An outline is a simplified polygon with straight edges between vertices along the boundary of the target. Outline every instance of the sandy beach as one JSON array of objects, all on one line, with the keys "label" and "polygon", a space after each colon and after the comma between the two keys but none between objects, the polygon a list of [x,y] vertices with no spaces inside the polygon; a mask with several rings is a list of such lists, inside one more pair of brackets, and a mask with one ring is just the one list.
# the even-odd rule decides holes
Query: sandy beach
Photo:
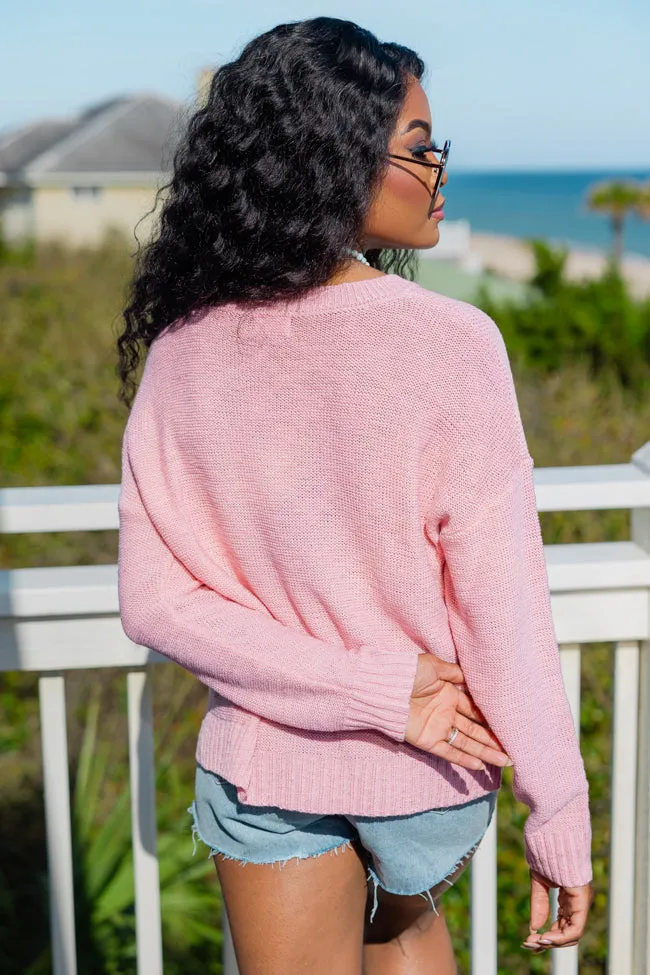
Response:
[{"label": "sandy beach", "polygon": [[[480,232],[472,232],[470,239],[471,252],[479,258],[484,268],[510,280],[523,281],[529,278],[533,272],[534,264],[530,250],[524,241],[517,238]],[[606,255],[594,251],[570,250],[566,268],[567,277],[572,280],[577,280],[600,277],[606,265]],[[623,259],[622,270],[631,292],[637,298],[650,298],[650,259],[638,256],[628,255]]]}]

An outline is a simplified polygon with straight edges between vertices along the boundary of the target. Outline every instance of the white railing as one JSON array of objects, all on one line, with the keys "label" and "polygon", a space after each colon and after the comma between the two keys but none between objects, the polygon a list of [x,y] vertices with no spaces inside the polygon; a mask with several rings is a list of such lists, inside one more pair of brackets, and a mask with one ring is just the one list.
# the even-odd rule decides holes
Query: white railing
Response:
[{"label": "white railing", "polygon": [[[609,641],[615,648],[608,954],[608,975],[650,975],[650,441],[627,464],[535,469],[537,510],[629,509],[632,515],[630,541],[545,546],[552,607],[566,688],[578,728],[580,707],[581,644]],[[134,862],[138,975],[162,975],[161,923],[156,830],[150,665],[166,658],[130,642],[119,625],[116,566],[101,565],[66,568],[35,568],[0,572],[0,670],[38,671],[49,875],[53,975],[77,975],[64,671],[79,668],[123,667],[127,678],[132,831]],[[0,489],[0,533],[117,529],[117,485],[83,487]],[[470,867],[472,975],[497,975],[496,816]],[[553,975],[578,975],[577,947],[552,952]],[[234,952],[224,910],[224,970],[227,975],[238,975]]]}]

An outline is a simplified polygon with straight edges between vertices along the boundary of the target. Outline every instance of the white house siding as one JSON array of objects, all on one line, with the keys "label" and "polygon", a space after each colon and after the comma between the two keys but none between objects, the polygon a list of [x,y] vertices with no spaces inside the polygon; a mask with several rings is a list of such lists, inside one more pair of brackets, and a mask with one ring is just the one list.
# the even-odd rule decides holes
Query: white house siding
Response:
[{"label": "white house siding", "polygon": [[[142,220],[137,229],[138,240],[144,241],[152,231],[154,216],[148,215],[155,201],[155,188],[150,186],[137,187],[102,186],[98,196],[75,196],[71,187],[35,187],[33,193],[34,224],[36,237],[41,241],[56,239],[75,245],[98,243],[108,227],[116,227],[126,233],[130,242],[136,246],[135,231],[137,222]],[[156,208],[159,214],[161,200]]]}]

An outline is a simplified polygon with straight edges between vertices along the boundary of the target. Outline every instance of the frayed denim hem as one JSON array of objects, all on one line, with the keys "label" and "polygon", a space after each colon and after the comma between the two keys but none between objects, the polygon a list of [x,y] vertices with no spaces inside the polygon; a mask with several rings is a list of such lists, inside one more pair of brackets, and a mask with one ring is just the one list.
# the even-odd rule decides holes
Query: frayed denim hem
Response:
[{"label": "frayed denim hem", "polygon": [[[417,895],[429,900],[434,914],[439,915],[431,891],[443,884],[453,887],[454,881],[447,879],[454,874],[459,867],[469,861],[478,848],[483,836],[468,851],[456,861],[445,877],[428,884],[424,891],[398,890],[389,888],[380,879],[372,867],[368,867],[367,880],[373,883],[373,905],[368,923],[372,923],[378,907],[378,888],[380,887],[388,893],[404,896],[413,896]],[[253,860],[242,857],[234,857],[219,849],[211,846],[201,835],[197,823],[195,804],[194,801],[187,810],[193,817],[192,827],[193,857],[197,850],[197,838],[209,849],[208,858],[218,855],[228,860],[239,862],[242,867],[248,864],[263,864],[284,866],[290,861],[317,857],[327,853],[337,854],[352,845],[353,840],[349,839],[340,844],[325,849],[312,854],[291,857],[284,859],[280,858],[273,860]]]},{"label": "frayed denim hem", "polygon": [[228,860],[232,860],[238,862],[243,866],[247,864],[255,864],[259,865],[264,864],[271,865],[278,864],[282,867],[292,860],[297,859],[306,859],[320,856],[326,853],[332,853],[337,854],[342,850],[352,845],[352,840],[348,840],[342,843],[315,853],[291,857],[284,859],[279,858],[274,860],[253,860],[240,857],[234,857],[217,848],[213,847],[201,836],[197,825],[195,807],[194,801],[187,811],[193,818],[192,827],[193,857],[196,853],[197,847],[196,843],[197,837],[204,845],[209,847],[208,859],[217,854]]},{"label": "frayed denim hem", "polygon": [[479,847],[481,840],[479,840],[468,852],[459,858],[444,878],[428,885],[424,891],[416,891],[394,890],[387,887],[379,878],[371,866],[368,870],[367,879],[373,882],[373,905],[369,920],[371,924],[378,906],[378,886],[388,893],[406,896],[413,896],[417,895],[429,900],[434,913],[439,916],[431,893],[432,889],[444,883],[451,887],[455,882],[448,879],[460,866],[469,861]]}]

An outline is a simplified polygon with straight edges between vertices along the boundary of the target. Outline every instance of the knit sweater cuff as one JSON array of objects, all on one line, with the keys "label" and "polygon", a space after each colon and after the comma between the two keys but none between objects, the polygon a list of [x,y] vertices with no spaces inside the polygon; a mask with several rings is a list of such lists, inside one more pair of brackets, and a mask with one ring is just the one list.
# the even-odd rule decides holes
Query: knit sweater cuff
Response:
[{"label": "knit sweater cuff", "polygon": [[344,720],[344,730],[377,730],[398,742],[404,742],[410,708],[410,701],[416,674],[417,662],[420,651],[385,651],[372,646],[362,646],[354,652],[350,688],[350,702]]},{"label": "knit sweater cuff", "polygon": [[592,880],[591,856],[591,831],[588,794],[583,793],[572,800],[541,827],[529,835],[524,829],[526,845],[526,858],[530,866],[546,878],[562,886],[584,886]]}]

